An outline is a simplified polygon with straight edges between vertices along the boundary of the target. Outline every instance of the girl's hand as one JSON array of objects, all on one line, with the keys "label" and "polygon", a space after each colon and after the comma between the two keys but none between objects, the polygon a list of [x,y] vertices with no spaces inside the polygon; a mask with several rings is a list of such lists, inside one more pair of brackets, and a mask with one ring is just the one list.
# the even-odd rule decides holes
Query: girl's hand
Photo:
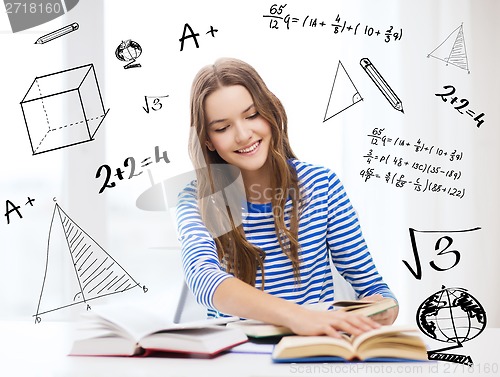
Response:
[{"label": "girl's hand", "polygon": [[297,306],[293,313],[291,313],[287,326],[295,333],[299,335],[327,335],[337,338],[341,337],[339,331],[343,331],[353,335],[358,335],[366,331],[379,328],[380,324],[366,316],[340,311],[316,311]]},{"label": "girl's hand", "polygon": [[[397,317],[398,316],[399,308],[400,307],[396,306],[395,307],[388,309],[383,312],[370,316],[370,318],[382,325],[389,325],[393,324]],[[361,301],[365,300],[378,301],[382,300],[384,298],[381,294],[376,294],[371,296],[367,296],[361,299]]]}]

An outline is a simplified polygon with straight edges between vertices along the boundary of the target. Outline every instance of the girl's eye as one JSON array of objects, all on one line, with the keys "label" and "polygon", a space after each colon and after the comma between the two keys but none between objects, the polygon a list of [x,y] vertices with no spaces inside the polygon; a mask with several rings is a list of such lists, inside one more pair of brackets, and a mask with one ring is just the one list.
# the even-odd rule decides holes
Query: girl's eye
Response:
[{"label": "girl's eye", "polygon": [[223,127],[215,130],[215,132],[221,133],[219,132],[223,132],[230,126],[225,126]]},{"label": "girl's eye", "polygon": [[253,119],[255,118],[260,114],[257,112],[247,117],[247,119]]}]

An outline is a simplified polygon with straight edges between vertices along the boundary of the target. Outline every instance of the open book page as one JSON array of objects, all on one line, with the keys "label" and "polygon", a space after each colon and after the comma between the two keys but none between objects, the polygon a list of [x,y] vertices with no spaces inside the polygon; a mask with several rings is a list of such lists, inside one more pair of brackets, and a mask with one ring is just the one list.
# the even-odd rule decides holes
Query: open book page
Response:
[{"label": "open book page", "polygon": [[175,324],[160,312],[156,312],[129,305],[114,305],[93,306],[92,311],[87,312],[82,315],[83,319],[79,325],[86,333],[109,333],[136,341],[136,342],[148,335],[158,331],[179,329],[202,328],[208,326],[228,323],[239,319],[238,317],[227,317],[195,321]]},{"label": "open book page", "polygon": [[352,341],[354,348],[357,349],[357,356],[361,359],[365,359],[381,357],[386,357],[421,360],[427,360],[427,351],[424,342],[420,337],[416,328],[409,326],[383,326],[382,328],[374,330],[353,338]]},{"label": "open book page", "polygon": [[273,351],[273,358],[290,359],[312,357],[320,355],[329,355],[341,357],[347,360],[353,358],[356,352],[354,347],[349,341],[347,337],[340,338],[335,338],[327,336],[290,336],[282,338]]},{"label": "open book page", "polygon": [[353,312],[367,316],[371,316],[382,312],[398,305],[396,301],[391,298],[386,298],[376,301],[360,301],[362,300],[354,301],[346,300],[335,302],[331,305],[338,309],[337,310]]}]

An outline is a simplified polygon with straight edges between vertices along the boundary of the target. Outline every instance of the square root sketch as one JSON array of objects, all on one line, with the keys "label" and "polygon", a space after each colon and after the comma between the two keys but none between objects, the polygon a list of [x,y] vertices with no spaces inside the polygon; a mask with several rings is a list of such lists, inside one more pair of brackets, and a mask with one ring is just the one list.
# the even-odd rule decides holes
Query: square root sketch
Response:
[{"label": "square root sketch", "polygon": [[82,66],[35,78],[21,103],[22,110],[30,141],[33,155],[55,150],[94,140],[95,135],[107,113],[104,107],[93,63]]}]

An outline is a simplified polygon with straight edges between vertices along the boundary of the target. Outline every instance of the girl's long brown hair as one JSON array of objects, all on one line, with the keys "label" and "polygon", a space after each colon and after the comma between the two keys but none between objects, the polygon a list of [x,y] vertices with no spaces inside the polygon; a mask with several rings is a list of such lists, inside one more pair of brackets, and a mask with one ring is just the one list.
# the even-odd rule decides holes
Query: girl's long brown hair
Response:
[{"label": "girl's long brown hair", "polygon": [[[224,58],[200,70],[193,81],[190,104],[191,111],[189,153],[197,173],[198,200],[203,221],[214,237],[219,259],[229,273],[254,287],[256,279],[256,273],[259,267],[262,274],[262,289],[264,289],[264,273],[263,262],[266,255],[261,249],[247,241],[240,221],[241,215],[230,211],[239,206],[230,206],[226,197],[214,215],[214,207],[208,205],[206,199],[213,196],[222,187],[231,183],[235,178],[234,170],[217,168],[227,163],[214,151],[210,151],[205,144],[208,139],[206,115],[204,105],[207,97],[221,87],[239,85],[245,87],[250,93],[257,111],[271,126],[272,139],[268,158],[272,173],[270,186],[274,189],[271,201],[276,234],[281,248],[291,261],[296,282],[300,284],[298,229],[298,217],[301,198],[295,168],[289,164],[287,160],[296,157],[289,144],[287,129],[287,118],[286,113],[279,99],[271,92],[255,69],[245,62],[236,59]],[[292,201],[292,208],[289,214],[290,222],[289,229],[285,224],[285,205],[289,195]],[[220,232],[221,225],[216,222],[228,224],[226,232]]]}]

